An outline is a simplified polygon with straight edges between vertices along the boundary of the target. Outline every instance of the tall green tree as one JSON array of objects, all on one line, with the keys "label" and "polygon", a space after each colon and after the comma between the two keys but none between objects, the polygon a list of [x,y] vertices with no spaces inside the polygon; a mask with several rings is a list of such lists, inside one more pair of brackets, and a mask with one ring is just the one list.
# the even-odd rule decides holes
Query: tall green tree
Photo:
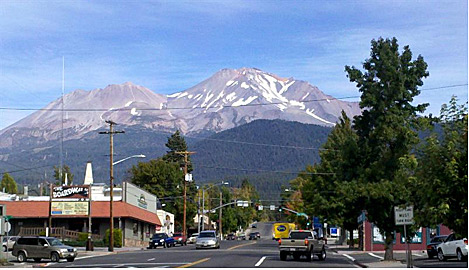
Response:
[{"label": "tall green tree", "polygon": [[0,191],[3,191],[10,194],[16,194],[17,192],[17,184],[12,176],[11,177],[8,173],[4,173],[2,180],[0,184]]},{"label": "tall green tree", "polygon": [[65,165],[62,168],[62,177],[60,177],[60,167],[58,167],[54,166],[54,178],[56,181],[55,185],[63,185],[65,182],[65,178],[67,174],[68,185],[72,185],[74,176],[71,172],[71,170],[69,166]]},{"label": "tall green tree", "polygon": [[[163,160],[167,162],[174,162],[180,164],[181,167],[184,166],[184,155],[178,154],[175,152],[180,152],[187,151],[188,149],[185,139],[182,137],[179,130],[175,130],[177,131],[169,137],[167,143],[164,145],[169,149],[165,155],[163,156]],[[190,162],[190,155],[188,158],[189,163],[188,166],[188,172],[192,172],[192,166]]]},{"label": "tall green tree", "polygon": [[[177,163],[169,163],[160,158],[161,159],[151,160],[148,162],[139,162],[136,166],[134,165],[130,170],[130,181],[140,187],[157,196],[161,203],[166,203],[165,210],[175,214],[175,226],[178,231],[182,231],[183,217],[183,173]],[[187,197],[186,222],[189,227],[193,224],[193,219],[197,210],[196,204],[193,198],[195,197],[196,191],[194,184],[190,183],[187,189]]]},{"label": "tall green tree", "polygon": [[468,237],[468,206],[467,202],[468,186],[468,111],[466,105],[458,105],[456,97],[453,96],[448,104],[444,104],[441,109],[439,123],[443,129],[443,135],[439,136],[435,133],[428,137],[421,150],[418,161],[419,165],[417,171],[411,197],[413,199],[416,210],[415,217],[418,223],[423,226],[434,226],[442,223],[447,226],[461,236]]},{"label": "tall green tree", "polygon": [[359,169],[361,181],[366,188],[364,191],[369,198],[366,202],[369,220],[379,227],[381,231],[385,236],[385,260],[393,260],[393,233],[395,229],[393,207],[407,203],[401,192],[406,187],[395,185],[397,175],[401,168],[400,159],[408,154],[412,148],[419,140],[416,131],[417,125],[417,113],[422,113],[428,104],[413,105],[414,97],[420,93],[418,87],[423,85],[422,79],[428,76],[427,65],[422,56],[418,56],[416,60],[412,60],[412,53],[409,46],[405,46],[400,54],[397,38],[389,39],[371,40],[371,51],[370,58],[363,63],[364,72],[354,67],[345,66],[345,69],[351,82],[355,83],[361,93],[360,107],[362,110],[362,114],[354,118],[354,128],[357,132],[358,138],[358,146],[361,162]]}]

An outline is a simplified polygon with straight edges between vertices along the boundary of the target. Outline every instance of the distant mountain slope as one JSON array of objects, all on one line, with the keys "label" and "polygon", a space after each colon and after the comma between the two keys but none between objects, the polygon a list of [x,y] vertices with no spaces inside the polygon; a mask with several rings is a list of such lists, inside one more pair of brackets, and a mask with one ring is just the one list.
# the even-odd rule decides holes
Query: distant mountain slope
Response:
[{"label": "distant mountain slope", "polygon": [[[147,88],[130,83],[108,85],[103,89],[96,89],[91,91],[77,90],[64,96],[63,130],[64,140],[80,139],[88,133],[106,127],[105,120],[111,120],[125,127],[134,127],[169,132],[174,132],[177,128],[184,134],[199,134],[209,132],[218,132],[242,125],[258,119],[279,119],[326,126],[333,126],[343,109],[350,117],[361,113],[358,103],[338,100],[321,92],[318,88],[304,81],[283,78],[254,68],[223,69],[204,81],[184,91],[167,96],[158,94]],[[8,127],[0,131],[0,148],[9,148],[42,147],[51,141],[57,140],[61,137],[62,119],[62,100],[59,98],[41,109]]]},{"label": "distant mountain slope", "polygon": [[227,177],[260,174],[278,175],[280,179],[293,179],[299,170],[304,169],[307,164],[313,164],[319,161],[318,149],[324,144],[332,128],[327,127],[280,120],[257,120],[250,123],[212,135],[206,139],[196,142],[192,148],[196,153],[192,158],[195,168],[194,177],[203,181],[222,179]]}]

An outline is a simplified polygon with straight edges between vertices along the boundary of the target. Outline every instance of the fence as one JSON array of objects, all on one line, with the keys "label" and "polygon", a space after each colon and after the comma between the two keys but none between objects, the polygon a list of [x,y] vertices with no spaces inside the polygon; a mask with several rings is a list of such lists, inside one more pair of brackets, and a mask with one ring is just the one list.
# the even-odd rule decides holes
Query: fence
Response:
[{"label": "fence", "polygon": [[[70,239],[77,240],[79,235],[81,232],[74,231],[70,230],[66,230],[65,227],[52,227],[49,236],[57,237],[62,239]],[[28,227],[30,228],[21,227],[20,230],[19,235],[22,236],[32,236],[45,235],[46,229],[43,227]],[[92,239],[97,240],[102,238],[101,236],[96,234],[92,234],[91,237]]]}]

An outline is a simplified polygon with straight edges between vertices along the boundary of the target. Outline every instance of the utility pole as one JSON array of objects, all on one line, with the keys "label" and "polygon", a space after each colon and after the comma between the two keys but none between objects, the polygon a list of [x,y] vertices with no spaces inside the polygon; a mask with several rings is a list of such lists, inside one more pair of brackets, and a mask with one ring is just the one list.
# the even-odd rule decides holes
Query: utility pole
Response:
[{"label": "utility pole", "polygon": [[195,154],[195,152],[183,151],[177,151],[176,154],[180,154],[184,155],[184,197],[183,216],[183,235],[185,238],[187,234],[186,231],[186,203],[187,195],[186,197],[187,189],[186,178],[185,178],[188,173],[188,156],[192,154]]},{"label": "utility pole", "polygon": [[222,192],[220,189],[220,200],[219,217],[219,227],[220,239],[223,240],[222,227],[222,203],[223,205],[222,198]]},{"label": "utility pole", "polygon": [[197,216],[198,220],[197,225],[198,223],[198,232],[200,235],[200,194],[198,191],[198,207],[197,212],[198,210],[197,214],[198,212]]},{"label": "utility pole", "polygon": [[114,225],[113,218],[113,164],[113,134],[124,133],[126,132],[124,131],[113,131],[113,126],[118,124],[110,120],[106,120],[108,121],[104,121],[110,126],[110,131],[100,132],[98,133],[101,134],[109,134],[110,136],[110,226],[109,233],[110,235],[108,251],[112,252],[113,250],[113,245],[114,241],[113,230]]}]

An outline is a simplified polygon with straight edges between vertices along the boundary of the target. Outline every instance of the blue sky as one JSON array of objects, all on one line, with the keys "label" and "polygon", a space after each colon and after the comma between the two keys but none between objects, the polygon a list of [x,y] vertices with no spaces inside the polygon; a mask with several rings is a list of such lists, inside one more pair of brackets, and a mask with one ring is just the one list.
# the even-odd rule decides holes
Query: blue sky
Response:
[{"label": "blue sky", "polygon": [[[41,108],[61,95],[62,75],[62,56],[65,56],[65,92],[81,89],[90,90],[128,81],[144,86],[158,93],[169,94],[191,87],[223,68],[255,67],[282,76],[305,80],[318,87],[327,94],[339,97],[358,95],[357,88],[345,78],[344,65],[359,66],[369,56],[371,39],[396,36],[401,46],[409,45],[415,57],[420,53],[429,65],[430,75],[421,89],[468,83],[468,12],[467,1],[251,1],[18,1],[3,0],[0,4],[0,107]],[[438,114],[441,104],[449,101],[452,94],[457,95],[463,102],[468,100],[467,86],[423,92],[415,101],[431,103],[427,113]],[[0,130],[32,112],[0,110]]]}]

